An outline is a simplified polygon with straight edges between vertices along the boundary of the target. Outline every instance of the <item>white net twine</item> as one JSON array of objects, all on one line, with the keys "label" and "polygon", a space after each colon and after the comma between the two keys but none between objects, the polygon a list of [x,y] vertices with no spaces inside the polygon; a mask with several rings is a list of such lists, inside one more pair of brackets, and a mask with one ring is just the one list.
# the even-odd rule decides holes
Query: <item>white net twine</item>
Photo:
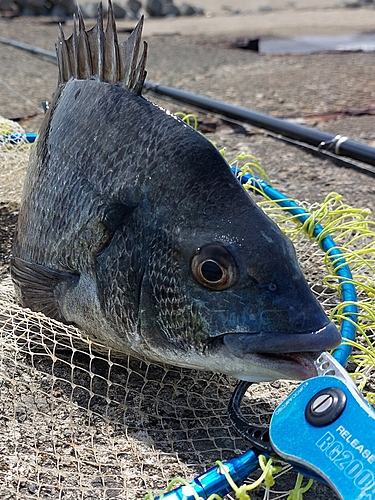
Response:
[{"label": "white net twine", "polygon": [[[132,358],[118,359],[115,353],[88,339],[78,330],[18,306],[14,301],[12,284],[8,272],[8,262],[11,249],[11,238],[16,220],[23,174],[26,167],[29,146],[11,147],[3,143],[0,147],[0,372],[0,499],[18,499],[141,499],[149,491],[164,490],[173,477],[182,476],[189,480],[213,465],[215,461],[228,459],[246,450],[249,445],[234,433],[226,416],[227,406],[236,381],[221,375],[151,364]],[[328,314],[339,302],[338,292],[323,280],[326,275],[323,254],[316,243],[301,235],[295,243],[303,270],[315,293]],[[253,385],[245,399],[243,411],[253,423],[267,424],[274,409],[294,387],[293,383],[278,381],[273,383]],[[251,498],[263,498],[263,491]],[[276,492],[272,498],[282,498]]]}]

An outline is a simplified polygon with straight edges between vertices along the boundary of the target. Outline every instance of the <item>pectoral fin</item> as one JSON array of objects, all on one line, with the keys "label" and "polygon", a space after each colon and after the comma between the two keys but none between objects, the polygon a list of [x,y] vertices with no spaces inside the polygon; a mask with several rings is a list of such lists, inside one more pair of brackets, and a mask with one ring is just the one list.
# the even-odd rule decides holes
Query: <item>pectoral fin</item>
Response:
[{"label": "pectoral fin", "polygon": [[75,286],[79,280],[79,275],[49,268],[39,264],[27,262],[19,258],[15,257],[11,259],[11,274],[16,290],[17,297],[23,306],[44,314],[60,321],[64,321],[59,305],[59,298],[64,290]]}]

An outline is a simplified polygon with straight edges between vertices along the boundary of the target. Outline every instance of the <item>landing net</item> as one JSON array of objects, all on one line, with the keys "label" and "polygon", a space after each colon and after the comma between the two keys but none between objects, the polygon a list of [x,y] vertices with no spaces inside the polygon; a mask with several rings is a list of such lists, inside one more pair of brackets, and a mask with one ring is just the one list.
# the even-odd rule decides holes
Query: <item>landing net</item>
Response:
[{"label": "landing net", "polygon": [[[236,381],[222,375],[151,364],[132,358],[119,358],[104,346],[90,340],[78,330],[18,306],[14,300],[8,265],[12,238],[30,146],[3,141],[0,146],[0,461],[0,499],[62,499],[67,500],[142,499],[150,490],[156,495],[165,490],[170,480],[177,476],[190,480],[214,464],[216,460],[226,460],[247,450],[249,445],[234,433],[226,416],[227,406]],[[368,211],[350,207],[336,194],[332,194],[320,205],[299,204],[311,212],[310,223],[320,223],[333,237],[351,268],[358,296],[356,318],[360,343],[350,361],[349,368],[369,401],[374,402],[374,336],[375,332],[374,281],[375,230]],[[316,242],[292,216],[272,201],[256,196],[256,200],[294,242],[302,269],[313,291],[329,316],[340,326],[346,307],[340,296],[340,285],[329,260]],[[296,385],[292,382],[278,381],[273,383],[253,384],[241,409],[253,423],[267,425],[274,409]],[[259,486],[250,498],[287,498],[296,481],[296,473],[283,470],[272,487]],[[318,491],[327,491],[327,498],[334,495],[324,486],[315,483],[304,499],[315,498]],[[249,161],[243,156],[235,161],[240,168]]]}]

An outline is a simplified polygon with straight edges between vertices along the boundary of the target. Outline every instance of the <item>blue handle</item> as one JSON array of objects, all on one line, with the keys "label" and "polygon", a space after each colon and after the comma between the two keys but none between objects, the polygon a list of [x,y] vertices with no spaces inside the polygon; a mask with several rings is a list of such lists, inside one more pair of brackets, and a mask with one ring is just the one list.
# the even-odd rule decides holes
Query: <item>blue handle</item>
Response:
[{"label": "blue handle", "polygon": [[[218,495],[223,496],[233,491],[226,478],[219,466],[215,466],[199,476],[193,479],[188,485],[184,485],[166,494],[162,497],[155,498],[155,500],[194,500],[198,497],[202,499],[207,499],[211,495],[215,493]],[[237,485],[241,485],[251,472],[257,469],[259,465],[258,456],[253,450],[249,450],[241,455],[223,463],[223,465],[226,469],[231,477]]]},{"label": "blue handle", "polygon": [[[273,414],[270,426],[270,436],[272,444],[279,456],[288,462],[314,471],[329,484],[343,500],[375,500],[375,412],[362,397],[352,382],[329,376],[320,376],[305,381],[285,400],[278,407]],[[286,425],[293,429],[298,429],[298,433],[285,432]]]}]

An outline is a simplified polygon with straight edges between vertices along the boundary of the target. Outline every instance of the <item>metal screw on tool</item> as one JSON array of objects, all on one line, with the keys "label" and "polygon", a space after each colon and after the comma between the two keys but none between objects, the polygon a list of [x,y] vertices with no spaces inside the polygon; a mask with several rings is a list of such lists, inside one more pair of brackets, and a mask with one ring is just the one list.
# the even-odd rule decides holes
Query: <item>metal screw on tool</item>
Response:
[{"label": "metal screw on tool", "polygon": [[315,398],[311,404],[311,411],[317,414],[320,414],[327,411],[332,405],[334,403],[334,399],[331,394],[323,394]]},{"label": "metal screw on tool", "polygon": [[347,399],[345,394],[341,389],[332,387],[321,390],[313,396],[307,404],[305,411],[305,418],[310,424],[316,427],[322,427],[328,425],[336,420],[341,415],[345,408]]}]

